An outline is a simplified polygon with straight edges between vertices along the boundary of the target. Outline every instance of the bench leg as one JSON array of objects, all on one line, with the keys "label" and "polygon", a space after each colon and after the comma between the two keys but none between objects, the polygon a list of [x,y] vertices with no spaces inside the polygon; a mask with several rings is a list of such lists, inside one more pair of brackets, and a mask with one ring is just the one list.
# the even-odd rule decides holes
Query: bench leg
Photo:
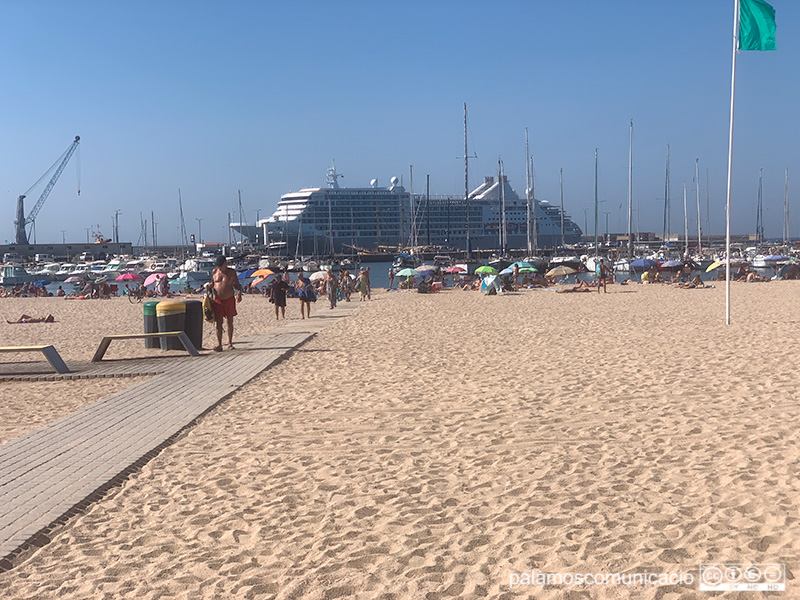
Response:
[{"label": "bench leg", "polygon": [[60,374],[69,373],[69,370],[57,351],[54,346],[50,345],[41,350],[53,368]]},{"label": "bench leg", "polygon": [[92,362],[97,362],[101,361],[111,342],[111,338],[107,337],[104,337],[101,342],[95,354],[92,359]]},{"label": "bench leg", "polygon": [[185,348],[191,356],[200,356],[197,350],[185,332],[180,332],[177,336]]}]

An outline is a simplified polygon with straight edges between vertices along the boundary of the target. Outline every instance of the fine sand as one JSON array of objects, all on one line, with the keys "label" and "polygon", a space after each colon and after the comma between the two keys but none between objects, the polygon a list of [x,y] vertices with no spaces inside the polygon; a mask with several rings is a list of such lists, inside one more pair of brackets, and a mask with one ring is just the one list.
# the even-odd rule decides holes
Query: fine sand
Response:
[{"label": "fine sand", "polygon": [[[609,286],[609,293],[559,294],[544,289],[487,298],[475,292],[377,293],[361,310],[328,328],[287,359],[253,380],[127,481],[54,533],[50,544],[23,557],[10,572],[0,573],[0,596],[7,598],[575,598],[687,599],[713,597],[697,588],[699,563],[786,563],[786,598],[798,596],[795,574],[800,556],[800,503],[797,369],[800,281],[733,285],[732,325],[724,325],[724,288],[685,290],[665,285]],[[695,583],[683,586],[508,586],[513,576],[533,570],[554,573],[694,573]],[[54,314],[66,328],[79,316],[52,312],[57,303],[19,302],[20,310]],[[263,310],[253,302],[242,306],[243,331],[258,332],[271,325],[263,315],[247,326],[247,309]],[[96,302],[87,304],[86,317],[106,308]],[[725,598],[757,598],[753,592],[725,594]],[[54,419],[62,414],[51,402],[46,409]],[[289,312],[297,318],[297,301],[290,301]],[[77,339],[69,351],[83,352]]]}]

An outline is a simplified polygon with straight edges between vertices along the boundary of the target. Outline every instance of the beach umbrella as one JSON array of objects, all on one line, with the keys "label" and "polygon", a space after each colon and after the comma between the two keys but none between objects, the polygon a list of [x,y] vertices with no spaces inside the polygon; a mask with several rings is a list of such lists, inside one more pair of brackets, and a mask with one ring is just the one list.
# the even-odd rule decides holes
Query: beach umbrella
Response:
[{"label": "beach umbrella", "polygon": [[275,272],[269,269],[264,268],[253,271],[249,276],[252,277],[269,277],[269,276],[274,274]]},{"label": "beach umbrella", "polygon": [[783,255],[771,255],[766,257],[762,260],[769,261],[783,261],[788,260],[791,258],[790,257]]},{"label": "beach umbrella", "polygon": [[670,269],[683,266],[683,262],[676,260],[671,260],[661,263],[659,266],[660,269]]},{"label": "beach umbrella", "polygon": [[499,272],[499,275],[512,275],[514,270],[512,266],[509,266]]},{"label": "beach umbrella", "polygon": [[321,280],[326,278],[327,274],[327,273],[322,271],[319,271],[315,272],[308,277],[309,281],[316,281]]},{"label": "beach umbrella", "polygon": [[136,273],[124,273],[116,278],[115,281],[137,281],[142,280],[142,277]]},{"label": "beach umbrella", "polygon": [[577,273],[577,270],[571,267],[564,265],[560,265],[548,271],[544,274],[548,277],[552,277],[565,276]]},{"label": "beach umbrella", "polygon": [[651,259],[638,259],[630,262],[630,267],[644,269],[649,269],[658,264],[657,262]]},{"label": "beach umbrella", "polygon": [[539,270],[534,267],[523,267],[519,268],[519,273],[524,274],[528,274],[538,272],[538,271]]},{"label": "beach umbrella", "polygon": [[422,273],[423,272],[431,272],[435,271],[439,268],[438,267],[431,265],[423,265],[415,268],[418,272]]},{"label": "beach umbrella", "polygon": [[77,283],[83,283],[83,279],[80,277],[76,276],[72,276],[63,281],[65,282],[64,283],[76,284]]},{"label": "beach umbrella", "polygon": [[50,280],[40,280],[32,283],[36,287],[43,287],[50,284]]},{"label": "beach umbrella", "polygon": [[458,266],[452,266],[445,270],[446,273],[454,274],[452,273],[458,273],[467,272],[465,271],[467,270],[462,267]]},{"label": "beach umbrella", "polygon": [[521,269],[526,268],[531,268],[535,269],[534,265],[529,262],[525,261],[517,261],[509,265],[513,268],[516,264],[517,267]]},{"label": "beach umbrella", "polygon": [[166,274],[162,273],[153,273],[147,277],[144,281],[144,286],[148,286],[154,283],[160,279],[166,277]]},{"label": "beach umbrella", "polygon": [[498,275],[498,271],[493,267],[484,265],[476,269],[474,273],[481,275]]},{"label": "beach umbrella", "polygon": [[420,274],[417,270],[410,268],[406,268],[396,273],[396,276],[401,277],[411,277],[420,275]]},{"label": "beach umbrella", "polygon": [[256,271],[255,269],[251,269],[240,272],[237,276],[240,279],[244,279],[252,277],[253,275]]}]

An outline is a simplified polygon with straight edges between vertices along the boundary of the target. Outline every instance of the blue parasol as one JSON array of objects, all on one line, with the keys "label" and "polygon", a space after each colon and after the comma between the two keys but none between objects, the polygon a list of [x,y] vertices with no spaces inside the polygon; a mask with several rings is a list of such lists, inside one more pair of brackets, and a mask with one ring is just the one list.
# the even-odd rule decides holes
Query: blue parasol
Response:
[{"label": "blue parasol", "polygon": [[630,262],[630,267],[637,268],[644,268],[649,269],[656,265],[656,261],[649,259],[638,259]]}]

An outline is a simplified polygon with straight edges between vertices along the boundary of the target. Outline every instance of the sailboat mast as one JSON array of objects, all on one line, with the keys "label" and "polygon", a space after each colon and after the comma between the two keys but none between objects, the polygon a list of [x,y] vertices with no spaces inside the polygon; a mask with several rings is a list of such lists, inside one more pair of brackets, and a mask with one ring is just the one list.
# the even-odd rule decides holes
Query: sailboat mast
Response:
[{"label": "sailboat mast", "polygon": [[711,242],[710,213],[710,197],[709,176],[709,172],[707,168],[706,173],[707,184],[706,187],[707,210],[706,213],[706,230],[709,237],[709,246],[711,246]]},{"label": "sailboat mast", "polygon": [[763,167],[759,174],[759,180],[757,204],[756,236],[756,240],[757,244],[761,244],[763,241],[763,214],[762,195]]},{"label": "sailboat mast", "polygon": [[633,218],[632,207],[632,142],[633,120],[630,121],[629,140],[629,150],[628,195],[628,229],[627,233],[628,237],[629,262],[633,257],[633,229],[632,222]]},{"label": "sailboat mast", "polygon": [[663,240],[665,244],[671,236],[671,227],[670,223],[671,219],[670,210],[670,147],[668,143],[667,148],[666,168],[665,185],[664,208]]},{"label": "sailboat mast", "polygon": [[531,183],[530,160],[529,145],[528,132],[528,128],[525,129],[526,147],[526,216],[527,228],[526,247],[528,256],[532,255],[531,222]]},{"label": "sailboat mast", "polygon": [[788,186],[788,167],[785,170],[785,190],[784,213],[783,241],[784,245],[788,244],[790,240],[789,231],[789,209]]},{"label": "sailboat mast", "polygon": [[466,244],[465,242],[467,258],[471,258],[471,227],[469,194],[468,173],[468,161],[469,159],[467,137],[467,104],[464,102],[464,140],[465,180],[465,200],[466,222]]},{"label": "sailboat mast", "polygon": [[598,200],[598,150],[596,147],[595,152],[595,198],[594,233],[594,245],[595,257],[599,256],[598,255],[598,211],[599,207]]},{"label": "sailboat mast", "polygon": [[188,242],[182,205],[181,191],[179,187],[178,191],[179,197],[179,208],[181,224],[181,235],[182,257],[185,259],[186,252],[188,247]]},{"label": "sailboat mast", "polygon": [[538,247],[538,235],[536,221],[536,211],[535,188],[535,180],[534,159],[532,156],[530,159],[531,185],[532,215],[532,241],[533,253],[535,254]]},{"label": "sailboat mast", "polygon": [[684,257],[687,258],[689,254],[688,235],[688,221],[687,202],[686,187],[686,183],[684,180],[683,189],[684,218],[685,231],[684,229],[684,247]]},{"label": "sailboat mast", "polygon": [[565,245],[564,228],[564,205],[563,182],[563,168],[560,168],[560,187],[561,209],[561,216],[560,221],[561,231],[561,243],[562,249]]},{"label": "sailboat mast", "polygon": [[698,241],[698,257],[702,254],[701,222],[700,200],[699,183],[699,157],[696,161],[696,169],[695,180],[696,188],[697,210],[697,219]]},{"label": "sailboat mast", "polygon": [[426,219],[427,241],[427,245],[430,246],[431,244],[431,236],[430,213],[430,176],[428,173],[426,176]]},{"label": "sailboat mast", "polygon": [[410,232],[410,245],[414,248],[417,244],[416,213],[413,183],[413,165],[409,165],[410,175],[410,213],[411,217]]}]

